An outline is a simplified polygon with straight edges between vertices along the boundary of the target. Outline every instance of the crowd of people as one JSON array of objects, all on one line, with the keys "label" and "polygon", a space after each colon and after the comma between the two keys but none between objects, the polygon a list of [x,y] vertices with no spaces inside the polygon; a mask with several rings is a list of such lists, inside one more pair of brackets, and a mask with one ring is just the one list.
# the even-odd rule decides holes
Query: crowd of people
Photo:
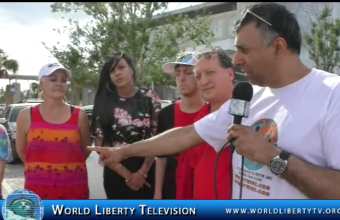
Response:
[{"label": "crowd of people", "polygon": [[[340,77],[322,70],[305,66],[300,59],[300,53],[302,40],[300,28],[297,20],[293,14],[282,5],[275,3],[259,3],[245,10],[235,24],[235,40],[236,52],[233,58],[233,65],[241,67],[245,72],[250,82],[253,86],[253,93],[248,117],[243,119],[242,125],[233,124],[233,118],[229,113],[229,108],[231,101],[227,101],[217,110],[190,125],[172,129],[150,139],[134,143],[127,146],[111,148],[103,147],[87,147],[100,153],[104,164],[117,163],[127,158],[134,156],[168,155],[183,152],[196,151],[201,144],[209,145],[216,151],[222,150],[229,141],[236,149],[232,157],[232,199],[340,199],[340,161],[338,157],[340,150],[340,145],[338,135],[340,131]],[[200,58],[194,67],[197,80],[208,80],[201,73]],[[209,77],[217,75],[216,71],[211,70],[206,72]],[[208,182],[211,171],[205,171]],[[202,155],[203,160],[209,160],[206,156]]]},{"label": "crowd of people", "polygon": [[[40,87],[43,93],[43,103],[20,111],[17,121],[16,146],[18,154],[24,164],[25,188],[34,192],[42,199],[89,199],[89,191],[86,161],[91,151],[96,151],[104,168],[103,183],[107,199],[320,199],[340,199],[340,161],[337,157],[340,147],[337,136],[340,131],[340,78],[333,74],[303,65],[299,58],[302,39],[298,22],[292,13],[283,6],[275,3],[259,3],[245,10],[235,25],[235,38],[236,54],[232,59],[220,47],[208,47],[201,51],[181,53],[175,61],[163,65],[164,74],[172,74],[181,95],[180,99],[162,109],[158,95],[152,90],[136,87],[136,72],[131,59],[123,52],[114,52],[106,59],[101,72],[93,110],[91,124],[81,108],[63,102],[71,72],[59,63],[50,63],[42,67],[39,76]],[[242,125],[232,125],[232,116],[228,114],[233,87],[235,66],[242,67],[254,89],[249,117],[244,119]],[[3,149],[9,146],[8,136],[1,126],[0,169],[5,166],[6,153]],[[224,144],[233,139],[232,145],[237,149],[234,154]],[[215,161],[218,151],[221,159]],[[92,140],[97,147],[90,147]]]}]

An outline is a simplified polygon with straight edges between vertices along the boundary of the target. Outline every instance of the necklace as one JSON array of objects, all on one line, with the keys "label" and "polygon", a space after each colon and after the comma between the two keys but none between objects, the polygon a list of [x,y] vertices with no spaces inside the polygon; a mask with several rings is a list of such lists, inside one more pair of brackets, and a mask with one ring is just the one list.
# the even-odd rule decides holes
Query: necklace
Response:
[{"label": "necklace", "polygon": [[124,97],[119,96],[119,100],[122,101],[126,101],[126,99],[131,98],[136,95],[136,94],[138,90],[138,88],[136,87],[134,87],[133,93],[130,97],[130,95],[127,97],[126,98]]}]

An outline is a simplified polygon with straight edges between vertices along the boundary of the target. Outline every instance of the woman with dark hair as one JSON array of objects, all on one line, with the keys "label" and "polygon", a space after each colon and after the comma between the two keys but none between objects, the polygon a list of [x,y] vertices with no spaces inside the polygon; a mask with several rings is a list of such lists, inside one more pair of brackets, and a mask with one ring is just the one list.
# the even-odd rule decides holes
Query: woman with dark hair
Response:
[{"label": "woman with dark hair", "polygon": [[[158,96],[151,90],[142,89],[135,86],[136,73],[131,60],[127,55],[121,52],[115,52],[108,58],[103,66],[95,99],[92,118],[91,129],[91,133],[95,141],[96,146],[107,146],[114,147],[132,143],[152,137],[156,130],[157,124],[157,115],[161,107]],[[146,158],[136,157],[132,157],[117,163],[113,163],[104,167],[104,188],[108,199],[152,199],[154,189],[154,166],[153,168],[154,157]]]}]

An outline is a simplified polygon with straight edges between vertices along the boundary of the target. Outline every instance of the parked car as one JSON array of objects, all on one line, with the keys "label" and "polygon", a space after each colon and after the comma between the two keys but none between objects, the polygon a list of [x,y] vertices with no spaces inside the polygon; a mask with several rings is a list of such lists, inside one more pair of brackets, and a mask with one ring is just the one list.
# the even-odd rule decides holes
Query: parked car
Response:
[{"label": "parked car", "polygon": [[28,99],[26,100],[22,100],[18,103],[41,103],[44,101],[41,99]]},{"label": "parked car", "polygon": [[173,101],[171,100],[162,100],[160,101],[161,105],[161,108],[163,108],[173,103]]},{"label": "parked car", "polygon": [[0,115],[2,115],[5,108],[5,106],[0,106]]},{"label": "parked car", "polygon": [[11,104],[6,107],[2,116],[2,118],[0,118],[0,124],[2,124],[6,129],[9,136],[10,141],[9,156],[7,163],[11,164],[15,163],[20,162],[20,159],[17,153],[16,148],[16,122],[19,112],[25,108],[33,106],[39,103],[23,103],[21,104]]},{"label": "parked car", "polygon": [[84,110],[84,111],[86,114],[88,118],[90,123],[91,123],[92,117],[93,105],[85,105],[87,106],[82,106],[81,109]]}]

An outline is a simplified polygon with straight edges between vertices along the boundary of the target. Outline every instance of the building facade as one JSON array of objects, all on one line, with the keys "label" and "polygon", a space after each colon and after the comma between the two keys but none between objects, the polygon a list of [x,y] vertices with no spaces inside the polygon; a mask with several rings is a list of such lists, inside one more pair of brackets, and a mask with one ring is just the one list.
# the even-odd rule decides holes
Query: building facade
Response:
[{"label": "building facade", "polygon": [[[186,14],[193,19],[197,10],[203,7],[207,9],[210,13],[211,21],[210,27],[215,36],[210,43],[213,46],[218,46],[227,51],[230,56],[233,57],[235,50],[234,43],[233,26],[236,20],[240,15],[243,9],[259,2],[207,2],[205,3],[173,11],[170,13],[177,14]],[[285,5],[289,10],[295,14],[300,25],[302,35],[310,32],[311,23],[326,5],[333,8],[333,19],[340,18],[340,4],[336,2],[320,2],[316,3],[312,2],[276,2]],[[300,58],[304,64],[310,67],[315,67],[314,62],[309,57],[308,51],[303,43],[301,50]],[[197,45],[193,42],[188,42],[179,46],[184,51],[199,51],[205,47],[205,45]],[[235,75],[236,82],[246,80],[244,73],[239,70]],[[336,68],[333,73],[340,75],[340,69]],[[161,93],[164,94],[171,94],[169,93]],[[178,96],[177,92],[175,96]]]},{"label": "building facade", "polygon": [[[212,3],[208,2],[202,4],[185,8],[179,10],[173,11],[174,14],[179,13],[190,13],[190,11],[195,11],[201,7],[205,7],[211,14],[211,30],[215,33],[214,39],[210,42],[212,46],[219,46],[225,50],[227,50],[232,57],[235,52],[233,30],[233,24],[240,15],[243,9],[259,2],[226,2]],[[340,4],[336,2],[320,2],[316,3],[312,2],[276,2],[285,5],[288,9],[294,13],[298,20],[300,25],[302,34],[308,33],[310,31],[311,23],[326,5],[333,8],[333,19],[340,18]],[[302,47],[300,57],[304,64],[310,67],[314,67],[315,65],[313,61],[309,57],[307,49],[303,46]],[[206,47],[203,45],[196,45],[193,41],[179,46],[184,50],[191,51],[196,51]],[[338,67],[335,71],[336,74],[340,75],[340,71]]]},{"label": "building facade", "polygon": [[[218,46],[227,51],[228,55],[232,57],[235,53],[234,46],[233,25],[243,9],[244,8],[256,3],[254,2],[245,2],[247,3],[239,2],[208,2],[202,4],[185,8],[172,12],[173,14],[180,13],[186,13],[190,15],[190,11],[195,11],[203,7],[210,12],[210,20],[211,18],[210,29],[214,32],[214,37],[209,44],[212,46]],[[204,48],[206,45],[197,45],[193,42],[188,42],[179,46],[186,51],[198,51]],[[235,82],[240,81],[245,81],[246,79],[245,75],[239,68],[235,72]]]}]

